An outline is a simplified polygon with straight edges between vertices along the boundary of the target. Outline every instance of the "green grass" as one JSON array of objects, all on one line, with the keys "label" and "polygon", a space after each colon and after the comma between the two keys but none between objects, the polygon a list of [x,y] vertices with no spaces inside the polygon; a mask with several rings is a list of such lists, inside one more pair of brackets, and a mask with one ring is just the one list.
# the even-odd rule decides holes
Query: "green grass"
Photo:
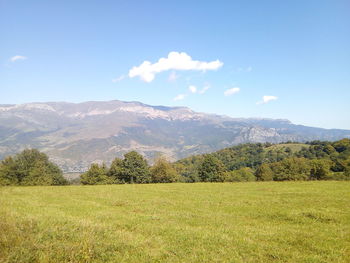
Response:
[{"label": "green grass", "polygon": [[84,186],[43,187],[0,187],[0,262],[174,262],[350,262],[350,182],[268,182],[266,183],[216,183],[136,185]]},{"label": "green grass", "polygon": [[265,148],[265,151],[269,151],[270,150],[275,151],[280,150],[284,151],[286,148],[290,148],[293,154],[301,150],[303,147],[308,148],[310,147],[310,145],[301,143],[289,143],[287,144],[275,144],[269,147]]}]

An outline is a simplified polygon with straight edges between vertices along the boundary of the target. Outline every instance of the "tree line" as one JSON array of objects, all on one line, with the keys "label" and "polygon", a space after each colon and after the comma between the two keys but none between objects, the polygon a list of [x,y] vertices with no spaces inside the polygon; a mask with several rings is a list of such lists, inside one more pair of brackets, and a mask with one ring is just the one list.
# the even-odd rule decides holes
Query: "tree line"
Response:
[{"label": "tree line", "polygon": [[174,168],[171,163],[167,161],[164,157],[160,156],[156,159],[153,166],[149,166],[146,159],[140,154],[135,151],[132,151],[125,154],[123,159],[117,158],[114,159],[109,168],[104,164],[100,165],[96,164],[92,164],[90,168],[86,173],[82,174],[80,180],[81,184],[120,184],[131,183],[129,184],[138,183],[140,184],[145,183],[171,183],[180,181],[180,176]]},{"label": "tree line", "polygon": [[221,182],[230,181],[266,181],[305,180],[350,180],[350,139],[344,139],[334,142],[314,141],[301,144],[293,142],[289,142],[280,144],[262,143],[249,143],[231,147],[209,154],[191,156],[178,161],[174,163],[181,175],[185,177],[187,181],[191,182],[204,181]]},{"label": "tree line", "polygon": [[[328,142],[314,141],[303,144],[288,142],[283,144],[257,143],[253,144],[249,143],[231,147],[209,154],[196,155],[171,163],[164,157],[160,156],[155,159],[154,163],[151,167],[145,158],[135,151],[127,152],[123,158],[115,158],[109,167],[105,164],[92,164],[88,170],[80,176],[80,183],[85,185],[108,184],[114,184],[192,182],[226,182],[306,180],[350,180],[350,139],[344,139],[334,142]],[[51,162],[45,154],[33,149],[24,151],[14,156],[5,158],[0,164],[0,185],[64,185],[68,183],[58,166]]]}]

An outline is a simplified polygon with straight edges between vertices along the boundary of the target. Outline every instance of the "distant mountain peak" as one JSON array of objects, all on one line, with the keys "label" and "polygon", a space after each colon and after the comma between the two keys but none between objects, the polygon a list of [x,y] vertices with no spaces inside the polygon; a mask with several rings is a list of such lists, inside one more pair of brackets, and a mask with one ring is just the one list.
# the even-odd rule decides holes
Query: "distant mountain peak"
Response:
[{"label": "distant mountain peak", "polygon": [[330,130],[291,124],[290,120],[282,119],[254,118],[233,118],[226,116],[196,112],[186,107],[153,106],[138,102],[125,102],[117,100],[110,101],[92,101],[79,103],[59,102],[49,102],[29,103],[14,105],[0,105],[0,158],[16,153],[25,148],[37,148],[45,152],[66,171],[82,171],[87,169],[91,162],[104,161],[108,163],[116,157],[120,157],[128,151],[137,150],[151,160],[156,155],[161,153],[173,160],[191,155],[209,152],[241,143],[252,142],[269,142],[325,140],[336,140],[350,136],[350,130]]}]

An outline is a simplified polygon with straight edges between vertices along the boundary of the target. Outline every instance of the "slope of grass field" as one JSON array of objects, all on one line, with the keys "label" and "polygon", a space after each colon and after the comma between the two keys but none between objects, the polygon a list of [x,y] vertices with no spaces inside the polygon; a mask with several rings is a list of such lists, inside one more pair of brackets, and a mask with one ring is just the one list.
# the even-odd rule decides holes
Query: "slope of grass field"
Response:
[{"label": "slope of grass field", "polygon": [[274,151],[281,150],[283,151],[288,148],[290,149],[292,153],[295,153],[301,150],[303,147],[308,148],[310,147],[310,145],[301,143],[292,143],[284,144],[280,143],[282,144],[275,144],[266,148],[265,147],[265,151],[269,151],[270,150]]},{"label": "slope of grass field", "polygon": [[0,262],[349,262],[350,234],[350,182],[267,182],[265,183],[217,183],[90,186],[34,187],[0,187]]}]

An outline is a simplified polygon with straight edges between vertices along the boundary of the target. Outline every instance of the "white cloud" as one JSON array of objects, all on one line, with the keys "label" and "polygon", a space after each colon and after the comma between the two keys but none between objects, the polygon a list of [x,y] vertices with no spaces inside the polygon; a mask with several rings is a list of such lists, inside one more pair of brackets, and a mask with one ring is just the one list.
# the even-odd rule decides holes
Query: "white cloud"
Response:
[{"label": "white cloud", "polygon": [[198,93],[200,94],[204,94],[210,87],[211,86],[207,85],[202,88],[204,89],[199,90]]},{"label": "white cloud", "polygon": [[186,94],[180,94],[178,95],[172,100],[176,101],[183,100],[186,96]]},{"label": "white cloud", "polygon": [[176,81],[176,80],[178,77],[175,71],[173,71],[169,74],[168,81],[172,82]]},{"label": "white cloud", "polygon": [[225,96],[230,96],[239,92],[240,90],[240,88],[238,87],[232,87],[234,88],[227,89],[224,93]]},{"label": "white cloud", "polygon": [[157,62],[153,64],[149,61],[145,61],[139,66],[132,67],[129,71],[129,77],[131,78],[139,76],[142,80],[146,82],[150,82],[154,80],[156,74],[164,71],[173,70],[196,70],[201,71],[212,70],[216,70],[224,65],[221,61],[217,60],[209,62],[193,60],[189,55],[184,52],[170,52],[167,58],[160,58]]},{"label": "white cloud", "polygon": [[122,75],[114,79],[111,79],[113,80],[111,81],[115,83],[120,81],[124,79],[125,77],[125,75]]},{"label": "white cloud", "polygon": [[262,101],[257,102],[257,104],[265,104],[271,101],[277,100],[279,98],[275,96],[269,96],[265,95],[264,97],[263,95]]},{"label": "white cloud", "polygon": [[249,66],[245,68],[243,67],[239,67],[237,68],[237,72],[250,72],[254,69],[253,68],[252,66]]},{"label": "white cloud", "polygon": [[188,88],[191,93],[196,93],[197,91],[197,87],[193,85],[190,85]]},{"label": "white cloud", "polygon": [[19,55],[17,55],[10,58],[11,63],[12,62],[14,62],[20,60],[24,60],[29,59],[27,57]]}]

